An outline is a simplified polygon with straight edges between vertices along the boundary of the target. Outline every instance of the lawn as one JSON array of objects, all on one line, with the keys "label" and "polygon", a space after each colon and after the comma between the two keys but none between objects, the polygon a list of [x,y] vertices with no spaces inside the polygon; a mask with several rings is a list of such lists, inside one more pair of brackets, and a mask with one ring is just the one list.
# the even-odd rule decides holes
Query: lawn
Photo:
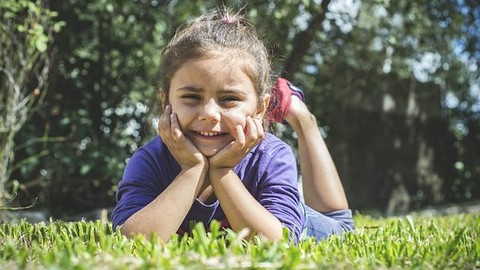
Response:
[{"label": "lawn", "polygon": [[190,236],[174,237],[169,243],[160,243],[154,236],[148,239],[140,237],[130,240],[113,231],[110,223],[105,221],[85,222],[57,222],[32,224],[24,222],[13,224],[5,223],[0,225],[0,269],[200,269],[383,269],[404,269],[408,268],[423,269],[480,269],[480,214],[462,214],[457,215],[430,217],[410,217],[373,218],[368,216],[355,215],[357,230],[339,237],[335,236],[317,243],[311,239],[306,239],[295,245],[286,240],[274,243],[258,238],[248,242],[242,241],[242,233],[237,234],[227,230],[221,230],[216,222],[207,231],[201,226],[196,226]]}]

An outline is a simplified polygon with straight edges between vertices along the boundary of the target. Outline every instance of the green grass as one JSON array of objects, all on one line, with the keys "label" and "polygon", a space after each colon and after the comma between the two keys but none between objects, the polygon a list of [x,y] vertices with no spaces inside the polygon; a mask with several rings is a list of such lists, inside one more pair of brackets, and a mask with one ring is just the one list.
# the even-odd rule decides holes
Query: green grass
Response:
[{"label": "green grass", "polygon": [[399,269],[411,268],[418,269],[480,269],[480,215],[469,214],[427,218],[423,217],[410,217],[377,219],[366,216],[355,215],[357,230],[339,237],[335,236],[317,243],[310,238],[295,245],[286,240],[274,243],[258,238],[248,242],[243,241],[241,235],[228,230],[220,230],[217,223],[213,224],[208,234],[202,226],[196,226],[191,237],[174,237],[169,243],[160,243],[154,236],[148,239],[140,237],[130,240],[113,231],[110,223],[100,221],[92,222],[58,222],[34,224],[23,222],[16,224],[0,224],[0,269],[180,269],[237,269],[241,268],[256,269]]}]

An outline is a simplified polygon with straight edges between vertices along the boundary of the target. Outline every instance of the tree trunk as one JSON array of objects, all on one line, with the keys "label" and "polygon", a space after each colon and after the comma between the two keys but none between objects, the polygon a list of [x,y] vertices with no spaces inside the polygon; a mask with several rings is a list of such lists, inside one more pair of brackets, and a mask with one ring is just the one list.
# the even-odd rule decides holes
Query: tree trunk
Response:
[{"label": "tree trunk", "polygon": [[331,1],[329,0],[324,0],[321,4],[321,8],[318,14],[314,14],[307,27],[304,31],[297,33],[293,40],[293,48],[285,63],[281,76],[290,79],[292,75],[299,71],[304,57],[308,52],[315,38],[315,36],[319,31],[325,19],[326,15],[328,11],[328,6]]}]

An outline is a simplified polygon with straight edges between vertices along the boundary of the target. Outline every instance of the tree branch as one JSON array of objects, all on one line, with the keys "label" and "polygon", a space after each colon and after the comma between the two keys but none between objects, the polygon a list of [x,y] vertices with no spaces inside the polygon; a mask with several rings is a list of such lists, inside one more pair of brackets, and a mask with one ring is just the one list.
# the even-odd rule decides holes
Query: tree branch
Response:
[{"label": "tree branch", "polygon": [[331,0],[323,0],[321,4],[321,8],[318,14],[315,14],[310,21],[308,26],[305,30],[300,32],[294,37],[293,42],[293,48],[290,54],[285,63],[281,76],[287,78],[291,77],[291,75],[297,72],[301,65],[304,57],[309,50],[317,32],[321,28],[322,24],[325,19],[328,8],[329,3],[330,5]]}]

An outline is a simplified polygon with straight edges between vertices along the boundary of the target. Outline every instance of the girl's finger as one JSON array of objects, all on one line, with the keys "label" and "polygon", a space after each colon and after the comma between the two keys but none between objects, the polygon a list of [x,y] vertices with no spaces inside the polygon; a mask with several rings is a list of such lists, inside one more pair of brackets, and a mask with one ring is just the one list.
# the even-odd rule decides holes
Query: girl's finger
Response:
[{"label": "girl's finger", "polygon": [[183,138],[183,134],[180,128],[180,127],[176,113],[171,113],[170,116],[171,129],[171,133],[175,141],[181,141]]},{"label": "girl's finger", "polygon": [[257,132],[258,140],[263,140],[265,137],[265,133],[263,127],[262,120],[257,118],[256,118],[254,119],[253,119],[257,129]]},{"label": "girl's finger", "polygon": [[239,149],[243,148],[245,146],[246,142],[245,134],[241,125],[237,125],[236,128],[236,138],[235,143]]},{"label": "girl's finger", "polygon": [[258,138],[258,132],[257,127],[253,119],[249,116],[248,115],[246,120],[247,128],[247,132],[248,144],[255,144]]}]

